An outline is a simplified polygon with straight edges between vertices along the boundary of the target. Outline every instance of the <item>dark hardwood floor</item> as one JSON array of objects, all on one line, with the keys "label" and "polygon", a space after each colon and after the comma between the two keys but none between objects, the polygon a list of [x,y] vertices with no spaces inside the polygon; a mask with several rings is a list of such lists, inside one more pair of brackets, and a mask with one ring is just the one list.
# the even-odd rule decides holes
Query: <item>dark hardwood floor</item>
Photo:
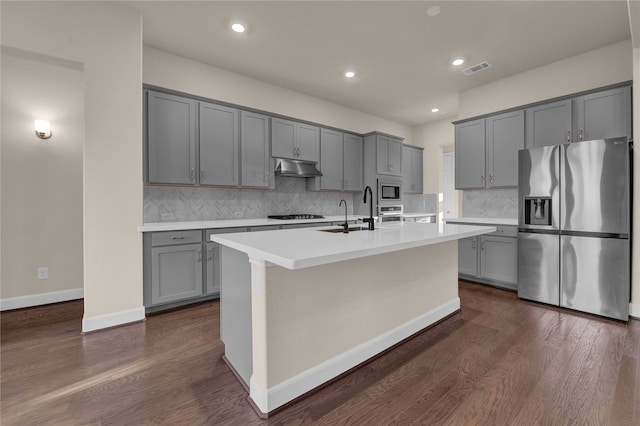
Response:
[{"label": "dark hardwood floor", "polygon": [[461,312],[408,341],[325,388],[261,421],[247,402],[247,394],[222,360],[223,349],[219,337],[219,305],[217,301],[151,316],[147,321],[81,336],[82,302],[77,301],[1,313],[1,425],[95,425],[156,424],[179,425],[341,424],[368,425],[409,424],[446,425],[640,425],[640,321],[632,320],[626,324],[519,300],[515,293],[460,281]]}]

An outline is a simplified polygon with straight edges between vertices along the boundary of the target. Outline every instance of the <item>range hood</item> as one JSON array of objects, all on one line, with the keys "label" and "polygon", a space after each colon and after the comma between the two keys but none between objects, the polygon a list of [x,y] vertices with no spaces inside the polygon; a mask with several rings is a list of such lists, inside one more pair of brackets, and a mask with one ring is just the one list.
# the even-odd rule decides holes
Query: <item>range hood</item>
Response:
[{"label": "range hood", "polygon": [[275,176],[296,177],[311,177],[322,176],[322,173],[317,168],[317,162],[280,158],[274,158],[275,162]]}]

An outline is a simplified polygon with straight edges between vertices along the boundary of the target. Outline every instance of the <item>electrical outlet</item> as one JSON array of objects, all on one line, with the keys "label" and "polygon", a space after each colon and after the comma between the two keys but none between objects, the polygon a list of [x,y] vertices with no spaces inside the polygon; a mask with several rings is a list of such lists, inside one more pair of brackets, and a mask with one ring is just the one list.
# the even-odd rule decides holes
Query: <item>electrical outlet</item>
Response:
[{"label": "electrical outlet", "polygon": [[174,217],[173,213],[162,213],[160,216],[163,221],[173,220],[174,218]]},{"label": "electrical outlet", "polygon": [[234,213],[234,218],[241,218],[243,217],[243,213],[241,211],[237,211],[235,212]]},{"label": "electrical outlet", "polygon": [[37,278],[40,280],[48,279],[48,267],[41,267],[37,268]]}]

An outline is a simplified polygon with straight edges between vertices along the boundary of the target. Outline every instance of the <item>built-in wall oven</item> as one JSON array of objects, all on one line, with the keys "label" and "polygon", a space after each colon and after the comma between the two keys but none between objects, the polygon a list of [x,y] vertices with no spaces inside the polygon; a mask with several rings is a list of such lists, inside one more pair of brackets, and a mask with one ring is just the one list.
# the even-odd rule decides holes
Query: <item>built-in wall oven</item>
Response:
[{"label": "built-in wall oven", "polygon": [[403,222],[403,205],[385,205],[378,207],[378,214],[379,222]]},{"label": "built-in wall oven", "polygon": [[401,189],[402,181],[400,178],[396,178],[388,177],[389,178],[378,179],[378,204],[380,205],[399,204],[401,201]]}]

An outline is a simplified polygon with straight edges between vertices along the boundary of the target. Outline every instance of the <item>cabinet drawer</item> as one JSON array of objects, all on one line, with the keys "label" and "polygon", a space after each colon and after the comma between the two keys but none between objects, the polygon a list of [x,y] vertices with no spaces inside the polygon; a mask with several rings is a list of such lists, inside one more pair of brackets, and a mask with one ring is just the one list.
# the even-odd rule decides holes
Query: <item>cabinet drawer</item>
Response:
[{"label": "cabinet drawer", "polygon": [[205,242],[210,242],[210,236],[216,234],[232,233],[239,232],[247,232],[249,228],[245,227],[235,227],[233,228],[223,228],[209,229],[205,230]]},{"label": "cabinet drawer", "polygon": [[494,232],[486,235],[496,236],[511,237],[517,237],[517,227],[515,226],[501,225],[493,225],[498,229]]},{"label": "cabinet drawer", "polygon": [[157,232],[152,233],[151,238],[151,242],[152,246],[161,246],[181,244],[197,243],[202,242],[202,230],[189,230],[187,231],[179,231]]}]

